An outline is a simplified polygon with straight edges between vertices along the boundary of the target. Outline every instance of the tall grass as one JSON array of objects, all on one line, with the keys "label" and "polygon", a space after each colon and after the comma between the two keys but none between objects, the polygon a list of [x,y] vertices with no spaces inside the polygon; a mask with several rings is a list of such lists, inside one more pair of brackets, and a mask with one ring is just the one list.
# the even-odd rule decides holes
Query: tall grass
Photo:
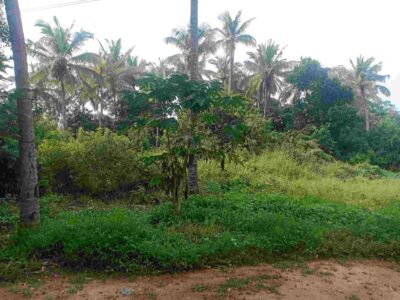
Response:
[{"label": "tall grass", "polygon": [[386,173],[382,172],[379,176],[366,170],[364,166],[354,166],[336,161],[311,160],[301,162],[285,151],[263,152],[261,155],[248,157],[241,164],[227,163],[225,172],[221,172],[217,163],[212,161],[200,161],[199,166],[199,175],[202,182],[216,181],[222,184],[228,181],[242,180],[262,189],[266,192],[280,193],[293,197],[315,196],[329,200],[339,202],[367,207],[372,209],[382,207],[394,201],[400,201],[400,179],[385,177]]}]

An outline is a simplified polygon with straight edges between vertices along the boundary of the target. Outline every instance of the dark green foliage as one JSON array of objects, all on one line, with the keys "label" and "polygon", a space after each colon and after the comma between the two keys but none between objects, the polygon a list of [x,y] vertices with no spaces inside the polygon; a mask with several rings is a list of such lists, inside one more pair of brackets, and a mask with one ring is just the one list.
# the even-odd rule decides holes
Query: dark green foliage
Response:
[{"label": "dark green foliage", "polygon": [[368,153],[369,147],[366,131],[364,129],[363,121],[361,117],[357,115],[356,109],[350,105],[346,104],[332,107],[327,111],[326,118],[326,124],[320,128],[325,128],[325,136],[319,136],[317,140],[319,141],[322,147],[342,160],[347,160],[357,155]]},{"label": "dark green foliage", "polygon": [[[74,134],[77,134],[78,130],[81,128],[86,131],[94,131],[97,129],[98,121],[94,119],[93,115],[92,115],[88,113],[83,113],[79,111],[78,111],[69,117],[68,122],[69,126]],[[102,119],[106,119],[105,115]],[[105,123],[105,120],[103,120],[103,123]]]},{"label": "dark green foliage", "polygon": [[304,58],[288,77],[288,81],[298,89],[304,95],[299,99],[295,99],[295,103],[292,110],[285,108],[283,117],[286,123],[286,129],[291,128],[300,129],[311,125],[317,128],[315,136],[320,143],[323,149],[341,159],[347,160],[357,155],[367,154],[369,147],[366,132],[364,128],[362,119],[357,114],[357,110],[350,104],[353,99],[353,94],[350,87],[343,86],[337,78],[331,79],[326,68],[322,68],[318,61],[308,58]]},{"label": "dark green foliage", "polygon": [[[336,204],[313,198],[294,200],[280,195],[260,195],[244,193],[227,189],[224,197],[210,196],[198,196],[182,203],[180,215],[176,217],[171,204],[164,204],[146,211],[141,212],[118,209],[107,211],[84,210],[80,212],[64,212],[53,218],[45,218],[40,228],[20,231],[14,235],[12,244],[2,255],[3,260],[27,257],[46,258],[54,259],[62,265],[74,268],[88,268],[100,270],[137,271],[148,272],[154,270],[170,271],[194,268],[209,264],[240,262],[246,255],[247,261],[292,254],[310,256],[318,254],[326,256],[344,256],[381,257],[387,259],[400,259],[400,223],[398,206],[392,206],[380,211],[372,212],[366,209]],[[352,241],[358,244],[347,247]]]},{"label": "dark green foliage", "polygon": [[17,128],[16,102],[15,98],[3,92],[0,96],[0,198],[5,196],[7,194],[15,194],[17,191],[16,181],[17,183],[17,161],[19,154],[17,135],[18,126]]},{"label": "dark green foliage", "polygon": [[372,128],[368,137],[371,148],[374,153],[373,157],[371,158],[371,162],[378,165],[391,169],[398,170],[400,166],[400,122],[398,117],[389,117],[387,116],[375,127]]},{"label": "dark green foliage", "polygon": [[294,106],[295,114],[297,110],[304,115],[302,117],[306,119],[302,123],[318,126],[327,123],[326,116],[329,110],[334,106],[339,106],[350,103],[353,99],[353,95],[350,87],[343,86],[337,79],[332,79],[328,77],[328,73],[326,68],[322,68],[318,62],[309,58],[306,58],[301,61],[299,65],[295,67],[293,71],[288,77],[288,82],[302,92],[303,96],[298,99],[294,99],[294,101],[299,103]]},{"label": "dark green foliage", "polygon": [[14,205],[10,204],[11,200],[6,198],[0,200],[0,233],[4,230],[6,231],[11,228],[17,223],[18,219],[18,215]]},{"label": "dark green foliage", "polygon": [[19,156],[18,152],[17,137],[18,130],[17,121],[17,111],[16,98],[12,95],[5,93],[1,93],[0,98],[0,138],[3,142],[0,151],[3,151],[8,154],[15,159]]},{"label": "dark green foliage", "polygon": [[[17,184],[16,186],[17,178],[17,162],[14,156],[9,152],[16,152],[14,147],[18,147],[14,143],[10,144],[10,141],[14,142],[16,140],[3,141],[5,140],[0,139],[0,199],[8,194],[17,194]],[[11,144],[13,147],[11,150],[10,147]]]}]

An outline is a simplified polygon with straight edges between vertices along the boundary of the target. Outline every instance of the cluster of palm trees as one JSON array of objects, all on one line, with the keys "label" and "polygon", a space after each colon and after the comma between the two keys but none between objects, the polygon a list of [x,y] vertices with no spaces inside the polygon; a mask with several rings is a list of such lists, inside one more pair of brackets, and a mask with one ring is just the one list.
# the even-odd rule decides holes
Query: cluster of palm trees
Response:
[{"label": "cluster of palm trees", "polygon": [[[123,52],[120,40],[107,40],[103,43],[99,42],[100,50],[96,53],[84,52],[83,47],[88,40],[93,39],[93,34],[82,30],[74,33],[73,26],[63,27],[55,16],[54,25],[39,20],[36,25],[41,30],[42,36],[37,42],[29,42],[29,52],[33,59],[31,70],[31,79],[37,99],[49,114],[60,123],[63,128],[68,128],[68,107],[74,106],[85,112],[87,105],[95,110],[99,125],[102,126],[105,113],[115,121],[122,116],[124,108],[120,98],[121,91],[135,88],[135,80],[146,72],[152,72],[162,77],[167,77],[170,73],[181,72],[190,76],[191,50],[191,36],[190,27],[186,28],[173,29],[171,35],[165,38],[165,42],[176,47],[180,52],[152,64],[133,55],[133,47]],[[247,32],[253,19],[242,20],[242,12],[240,10],[234,17],[227,11],[219,17],[221,28],[213,28],[207,24],[200,24],[197,31],[198,79],[203,80],[217,80],[224,84],[227,93],[240,92],[253,99],[265,119],[271,115],[271,104],[273,100],[285,105],[296,99],[294,89],[285,79],[297,62],[289,61],[283,57],[284,48],[270,40],[265,43],[257,44],[256,39]],[[354,103],[364,117],[367,131],[370,123],[368,105],[369,101],[379,101],[381,93],[386,96],[391,93],[380,83],[385,82],[388,76],[380,75],[382,65],[374,63],[374,59],[360,56],[356,62],[351,61],[352,69],[337,67],[330,69],[330,75],[339,77],[342,82],[351,86],[355,95]],[[243,63],[235,61],[235,53],[239,44],[253,48],[247,52],[248,58]]]},{"label": "cluster of palm trees", "polygon": [[28,41],[28,51],[33,59],[31,67],[31,83],[36,94],[37,101],[41,102],[42,107],[46,107],[48,113],[61,123],[62,128],[66,129],[68,125],[67,107],[74,104],[79,106],[84,113],[87,102],[98,112],[99,125],[101,126],[105,108],[111,113],[116,118],[118,114],[118,99],[122,90],[134,88],[134,79],[144,73],[148,64],[144,61],[140,61],[137,56],[132,55],[133,47],[122,53],[121,40],[107,40],[105,45],[99,42],[100,48],[99,53],[93,53],[82,51],[83,47],[88,40],[93,39],[93,34],[82,30],[73,33],[73,24],[69,27],[62,27],[58,19],[54,16],[54,26],[44,21],[38,21],[35,25],[41,29],[42,37],[36,42]]}]

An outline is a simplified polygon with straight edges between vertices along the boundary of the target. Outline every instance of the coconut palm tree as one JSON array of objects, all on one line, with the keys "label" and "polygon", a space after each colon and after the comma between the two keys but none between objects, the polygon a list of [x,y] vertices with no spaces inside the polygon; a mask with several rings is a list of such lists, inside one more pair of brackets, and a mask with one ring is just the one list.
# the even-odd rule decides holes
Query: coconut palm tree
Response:
[{"label": "coconut palm tree", "polygon": [[229,70],[228,87],[228,91],[231,92],[232,88],[234,67],[235,55],[236,48],[238,44],[242,44],[250,46],[255,45],[256,42],[254,37],[246,33],[246,31],[254,18],[241,22],[242,11],[239,11],[233,19],[228,11],[225,11],[219,18],[222,23],[222,29],[217,29],[221,36],[221,38],[218,43],[220,43],[224,46],[226,53],[229,57]]},{"label": "coconut palm tree", "polygon": [[[191,80],[199,80],[199,55],[200,51],[199,42],[199,34],[200,32],[198,26],[198,0],[191,0],[190,28],[190,34],[189,67],[189,75]],[[191,194],[198,194],[198,179],[197,160],[196,155],[192,154],[189,156],[188,175],[187,180],[188,192]],[[195,116],[194,111],[190,111],[190,117],[192,120]],[[192,132],[191,142],[192,148],[194,144],[194,137]],[[202,49],[203,57],[206,53],[205,49]],[[212,43],[208,49],[208,50],[214,46]]]},{"label": "coconut palm tree", "polygon": [[[37,80],[33,81],[31,79],[31,83],[30,87],[33,95],[33,99],[34,111],[44,113],[54,119],[52,120],[58,121],[59,119],[58,112],[61,111],[60,101],[60,90],[57,88],[58,84],[56,80],[50,80],[47,78],[37,78]],[[40,65],[31,63],[29,67],[29,74],[35,74],[38,70]],[[29,42],[28,44],[28,54],[29,52]]]},{"label": "coconut palm tree", "polygon": [[99,124],[103,116],[103,108],[108,105],[113,109],[115,118],[116,120],[118,110],[122,111],[119,99],[119,95],[121,91],[135,88],[135,80],[145,72],[148,65],[144,60],[140,60],[137,56],[132,56],[133,46],[124,52],[122,52],[122,47],[121,38],[116,41],[112,40],[106,40],[106,47],[100,42],[100,51],[99,58],[94,66],[94,69],[99,76],[100,80],[92,80],[92,84],[97,85],[95,98],[97,98],[99,103],[100,109]]},{"label": "coconut palm tree", "polygon": [[365,122],[365,128],[368,133],[370,126],[369,101],[381,101],[380,93],[386,96],[390,96],[390,92],[389,89],[381,84],[386,82],[390,75],[383,75],[379,74],[382,69],[382,63],[375,63],[375,59],[372,57],[365,59],[362,55],[356,58],[356,62],[350,61],[352,68],[352,80],[351,84],[355,95],[356,105],[360,108],[360,112],[363,114]]},{"label": "coconut palm tree", "polygon": [[245,60],[245,66],[247,70],[251,72],[247,91],[249,95],[258,94],[258,104],[260,108],[262,108],[264,118],[266,118],[269,112],[270,107],[271,96],[277,93],[281,93],[285,86],[284,78],[288,70],[289,64],[286,59],[282,58],[283,50],[280,46],[270,39],[267,43],[261,44],[258,45],[256,51],[252,52],[248,52],[249,60]]},{"label": "coconut palm tree", "polygon": [[39,205],[37,164],[36,153],[34,128],[33,121],[32,102],[29,98],[29,79],[27,59],[27,51],[24,36],[18,0],[5,0],[5,6],[9,29],[13,55],[18,113],[18,123],[20,132],[19,143],[20,193],[19,197],[20,209],[20,221],[22,225],[34,225],[40,222],[40,210]]},{"label": "coconut palm tree", "polygon": [[33,44],[30,50],[31,55],[38,60],[40,67],[36,73],[32,74],[32,81],[38,80],[42,80],[43,78],[54,79],[58,81],[61,92],[62,126],[65,131],[67,128],[67,108],[66,85],[75,85],[81,78],[80,74],[85,74],[94,77],[96,73],[87,65],[92,63],[95,55],[87,52],[78,53],[86,42],[93,38],[93,34],[86,31],[72,32],[74,24],[67,28],[62,27],[57,18],[54,16],[54,26],[44,21],[40,20],[35,24],[41,30],[42,36],[38,41]]},{"label": "coconut palm tree", "polygon": [[[165,39],[165,43],[173,45],[182,52],[171,56],[166,59],[167,62],[175,67],[175,71],[190,75],[190,58],[191,40],[190,29],[173,29],[171,36],[170,36]],[[201,24],[198,28],[198,61],[199,77],[201,78],[207,73],[207,62],[210,56],[216,52],[218,48],[218,44],[216,42],[215,30],[211,28],[208,24]]]},{"label": "coconut palm tree", "polygon": [[159,58],[158,61],[158,63],[151,63],[150,69],[150,73],[151,72],[164,79],[168,77],[174,71],[173,68],[170,63],[168,63],[167,59],[163,59]]},{"label": "coconut palm tree", "polygon": [[[226,54],[221,56],[217,56],[213,58],[209,59],[208,63],[214,68],[210,69],[205,72],[206,77],[210,80],[216,80],[222,83],[227,90],[228,85],[228,81],[230,69],[229,62],[229,58]],[[244,87],[246,83],[245,81],[246,75],[243,69],[243,64],[239,62],[235,62],[234,65],[232,83],[234,86],[240,90]]]}]

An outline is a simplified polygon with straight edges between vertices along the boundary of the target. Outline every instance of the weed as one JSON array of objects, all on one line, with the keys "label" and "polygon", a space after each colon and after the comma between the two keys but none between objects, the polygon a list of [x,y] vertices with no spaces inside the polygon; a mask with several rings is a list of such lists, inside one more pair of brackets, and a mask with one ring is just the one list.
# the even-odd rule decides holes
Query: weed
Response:
[{"label": "weed", "polygon": [[83,274],[81,275],[79,275],[72,277],[69,279],[70,287],[68,290],[68,291],[70,294],[74,294],[82,290],[83,289],[83,285],[87,282],[87,280]]},{"label": "weed", "polygon": [[33,289],[31,287],[27,287],[25,288],[24,288],[22,293],[24,297],[29,298],[31,297],[33,293]]},{"label": "weed", "polygon": [[312,269],[307,266],[304,269],[303,267],[302,274],[305,276],[311,275],[315,274],[316,270],[314,269]]},{"label": "weed", "polygon": [[151,299],[157,299],[158,295],[155,291],[149,291],[147,294],[147,296]]},{"label": "weed", "polygon": [[233,289],[241,290],[250,285],[254,283],[254,287],[258,290],[267,290],[273,293],[278,293],[277,286],[276,284],[265,284],[265,281],[270,280],[274,280],[282,278],[279,274],[275,275],[265,274],[260,274],[262,275],[250,276],[241,279],[237,278],[230,278],[219,286],[217,293],[220,298],[224,298],[229,291]]},{"label": "weed", "polygon": [[196,284],[192,286],[192,291],[201,293],[202,292],[209,290],[212,288],[211,285],[207,284],[199,283],[200,284]]},{"label": "weed", "polygon": [[221,298],[226,296],[227,292],[231,290],[232,289],[236,289],[240,290],[247,286],[247,285],[251,283],[252,279],[248,277],[246,278],[241,279],[235,278],[230,278],[225,282],[219,286],[218,291],[218,296],[221,297]]},{"label": "weed", "polygon": [[18,286],[14,285],[12,285],[9,289],[10,292],[14,294],[18,294],[19,293],[19,289]]},{"label": "weed", "polygon": [[400,265],[395,265],[393,268],[394,271],[396,272],[400,272]]},{"label": "weed", "polygon": [[335,275],[331,272],[327,271],[323,271],[319,272],[319,275],[324,276],[331,276]]}]

